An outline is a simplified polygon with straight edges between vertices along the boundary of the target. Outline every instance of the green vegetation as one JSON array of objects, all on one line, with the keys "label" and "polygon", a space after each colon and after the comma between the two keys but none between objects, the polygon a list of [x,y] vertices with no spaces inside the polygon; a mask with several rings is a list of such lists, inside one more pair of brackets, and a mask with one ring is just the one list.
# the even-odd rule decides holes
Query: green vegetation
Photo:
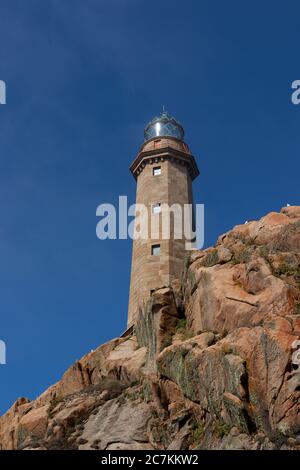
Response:
[{"label": "green vegetation", "polygon": [[152,434],[154,442],[155,442],[162,444],[166,449],[170,443],[170,438],[168,430],[166,428],[165,424],[163,422],[156,424],[156,426],[152,428]]},{"label": "green vegetation", "polygon": [[269,437],[271,442],[274,444],[275,444],[276,449],[279,450],[282,446],[282,445],[286,444],[287,438],[287,437],[283,435],[278,431],[273,431],[270,435]]},{"label": "green vegetation", "polygon": [[138,400],[141,401],[147,402],[151,401],[152,395],[151,389],[149,383],[145,382],[144,382],[140,385],[136,386],[133,388],[126,390],[124,393],[125,398],[133,402]]},{"label": "green vegetation", "polygon": [[125,395],[128,400],[131,401],[135,401],[139,398],[139,394],[137,390],[129,390],[131,391],[126,391]]},{"label": "green vegetation", "polygon": [[[279,265],[275,268],[273,270],[273,274],[278,277],[282,278],[288,283],[295,286],[299,291],[300,293],[300,266],[296,263],[286,263],[286,262]],[[299,309],[299,301],[297,301],[295,307],[297,312]]]},{"label": "green vegetation", "polygon": [[205,267],[211,267],[219,263],[219,260],[218,253],[217,249],[213,249],[212,251],[205,256],[201,264]]},{"label": "green vegetation", "polygon": [[187,322],[186,318],[181,318],[183,319],[179,319],[177,324],[176,327],[175,332],[180,335],[182,340],[184,341],[193,337],[194,336],[195,336],[193,332],[187,328]]},{"label": "green vegetation", "polygon": [[24,441],[29,434],[29,433],[26,427],[21,425],[20,425],[17,430],[17,446],[19,447]]},{"label": "green vegetation", "polygon": [[180,319],[179,319],[177,324],[176,327],[176,333],[181,332],[181,330],[185,330],[187,326],[187,322],[186,318],[182,318]]},{"label": "green vegetation", "polygon": [[49,406],[47,412],[49,418],[52,418],[53,416],[53,412],[56,407],[63,399],[61,396],[54,396],[50,401]]},{"label": "green vegetation", "polygon": [[260,246],[258,251],[260,256],[265,259],[265,260],[269,262],[269,248],[268,250],[267,246]]},{"label": "green vegetation", "polygon": [[203,423],[200,423],[194,420],[191,424],[192,430],[192,445],[195,446],[197,445],[203,436],[204,435],[205,427]]},{"label": "green vegetation", "polygon": [[295,302],[294,309],[294,314],[296,315],[300,315],[300,300],[299,300]]},{"label": "green vegetation", "polygon": [[187,271],[189,267],[191,261],[191,257],[190,253],[186,253],[188,254],[185,254],[183,264],[184,262],[184,271]]},{"label": "green vegetation", "polygon": [[235,253],[232,259],[232,263],[235,264],[244,264],[250,262],[251,258],[251,252],[249,249],[245,249]]},{"label": "green vegetation", "polygon": [[278,267],[274,269],[274,275],[279,277],[282,276],[294,276],[296,280],[300,280],[300,267],[291,264],[285,263],[283,263],[278,266]]},{"label": "green vegetation", "polygon": [[222,438],[230,432],[230,426],[222,420],[219,420],[215,422],[214,431],[217,436],[217,437]]},{"label": "green vegetation", "polygon": [[194,272],[195,271],[189,270],[188,273],[188,279],[190,286],[190,295],[192,295],[194,293],[197,288],[197,283],[196,276]]},{"label": "green vegetation", "polygon": [[238,240],[242,242],[244,244],[246,244],[247,240],[247,237],[242,233],[238,231],[232,231],[230,234],[230,238],[234,240]]},{"label": "green vegetation", "polygon": [[90,385],[84,389],[84,393],[89,393],[102,392],[106,390],[110,392],[110,397],[114,396],[115,397],[122,393],[122,391],[130,386],[133,386],[134,384],[129,382],[127,383],[124,381],[119,380],[114,378],[105,377],[99,382],[95,384]]},{"label": "green vegetation", "polygon": [[149,383],[148,382],[144,382],[142,386],[141,396],[142,400],[146,402],[147,403],[151,401],[152,397],[152,391]]}]

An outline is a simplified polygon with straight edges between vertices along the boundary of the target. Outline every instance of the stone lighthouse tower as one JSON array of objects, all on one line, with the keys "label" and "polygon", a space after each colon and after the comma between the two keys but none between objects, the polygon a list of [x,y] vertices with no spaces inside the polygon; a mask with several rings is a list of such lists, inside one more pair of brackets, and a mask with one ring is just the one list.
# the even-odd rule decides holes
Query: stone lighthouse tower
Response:
[{"label": "stone lighthouse tower", "polygon": [[173,280],[180,277],[183,267],[183,263],[186,247],[186,239],[184,234],[179,238],[174,235],[174,222],[170,212],[170,236],[166,238],[162,232],[162,218],[166,205],[170,206],[176,205],[183,209],[185,204],[192,204],[192,181],[198,176],[199,172],[196,162],[184,140],[184,129],[174,118],[164,111],[161,116],[153,119],[146,127],[144,133],[145,140],[138,154],[129,168],[137,182],[136,204],[143,204],[148,210],[149,225],[154,223],[155,227],[160,227],[144,239],[134,239],[133,244],[128,319],[128,328],[134,325],[139,311],[150,297],[152,291],[159,287],[170,285]]}]

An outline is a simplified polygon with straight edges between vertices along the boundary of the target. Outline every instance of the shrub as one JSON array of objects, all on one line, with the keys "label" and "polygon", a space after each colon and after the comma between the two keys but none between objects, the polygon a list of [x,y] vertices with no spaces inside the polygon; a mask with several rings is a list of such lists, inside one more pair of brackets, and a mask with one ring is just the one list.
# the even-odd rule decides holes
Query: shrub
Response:
[{"label": "shrub", "polygon": [[187,326],[187,322],[186,318],[182,318],[178,320],[176,327],[176,332],[180,332],[179,331],[184,329],[185,330]]},{"label": "shrub", "polygon": [[17,434],[17,446],[19,447],[24,441],[29,434],[29,433],[26,427],[21,425],[18,427]]},{"label": "shrub", "polygon": [[179,319],[175,329],[176,333],[180,335],[182,340],[184,341],[193,337],[194,336],[195,336],[193,332],[187,328],[187,322],[186,318],[181,318],[183,319]]},{"label": "shrub", "polygon": [[287,440],[287,437],[283,435],[278,431],[273,431],[270,435],[269,437],[270,441],[274,444],[277,450],[279,450],[280,449],[282,445],[286,444]]},{"label": "shrub", "polygon": [[201,264],[205,267],[211,267],[219,263],[219,259],[217,249],[214,249],[214,250],[207,254],[204,258]]},{"label": "shrub", "polygon": [[184,262],[183,260],[184,267],[184,271],[188,271],[187,270],[191,262],[191,257],[190,253],[188,253],[184,255]]},{"label": "shrub", "polygon": [[205,427],[203,423],[198,423],[197,421],[193,421],[192,424],[192,443],[193,445],[197,445],[202,437],[203,437],[205,429]]},{"label": "shrub", "polygon": [[193,294],[197,288],[197,283],[196,276],[194,272],[195,271],[189,270],[188,273],[188,279],[190,286],[190,295],[194,295]]},{"label": "shrub", "polygon": [[245,250],[240,251],[235,253],[232,259],[232,263],[235,264],[245,264],[251,261],[251,255],[250,251],[245,249]]},{"label": "shrub", "polygon": [[214,430],[217,436],[217,437],[222,438],[229,433],[230,429],[230,426],[222,420],[219,420],[215,422]]},{"label": "shrub", "polygon": [[258,251],[260,256],[266,260],[269,261],[269,249],[265,246],[260,246]]},{"label": "shrub", "polygon": [[295,302],[294,309],[294,314],[296,315],[300,315],[300,300],[299,300]]},{"label": "shrub", "polygon": [[283,263],[274,269],[274,275],[279,276],[277,277],[284,276],[293,276],[297,279],[299,278],[300,280],[300,267],[298,266],[294,266],[290,264],[286,263]]},{"label": "shrub", "polygon": [[51,418],[53,417],[53,411],[56,407],[63,399],[61,396],[54,396],[50,401],[49,407],[48,408],[47,413],[50,419]]}]

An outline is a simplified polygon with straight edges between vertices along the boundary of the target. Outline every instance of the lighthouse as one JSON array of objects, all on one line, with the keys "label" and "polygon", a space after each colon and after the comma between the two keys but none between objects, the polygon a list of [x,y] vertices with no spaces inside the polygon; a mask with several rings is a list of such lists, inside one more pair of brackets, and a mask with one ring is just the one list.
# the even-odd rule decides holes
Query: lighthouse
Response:
[{"label": "lighthouse", "polygon": [[[182,214],[186,205],[192,206],[193,202],[192,191],[192,182],[199,174],[196,161],[184,139],[184,130],[181,124],[164,110],[162,114],[149,122],[144,131],[144,142],[130,167],[131,172],[137,183],[136,192],[136,206],[141,205],[147,209],[148,221],[152,228],[147,237],[133,239],[128,318],[127,328],[134,326],[137,316],[155,289],[165,286],[169,286],[174,279],[180,278],[183,268],[183,262],[186,251],[186,236],[183,229],[182,234],[178,235],[178,228],[174,222],[174,211],[182,209]],[[163,215],[170,207],[168,237],[163,232]],[[192,227],[192,215],[189,221]]]}]

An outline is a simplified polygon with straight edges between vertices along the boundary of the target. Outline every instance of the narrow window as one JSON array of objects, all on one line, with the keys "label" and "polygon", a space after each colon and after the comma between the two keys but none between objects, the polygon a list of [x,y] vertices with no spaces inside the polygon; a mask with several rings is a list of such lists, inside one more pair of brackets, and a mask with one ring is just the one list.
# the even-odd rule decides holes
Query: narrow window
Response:
[{"label": "narrow window", "polygon": [[155,203],[157,204],[153,204],[152,207],[152,212],[153,214],[157,214],[160,213],[161,209],[161,203]]},{"label": "narrow window", "polygon": [[152,245],[151,250],[152,257],[153,256],[158,256],[160,253],[160,246],[158,243],[157,245]]},{"label": "narrow window", "polygon": [[153,174],[154,176],[161,175],[161,167],[154,167],[153,170]]}]

